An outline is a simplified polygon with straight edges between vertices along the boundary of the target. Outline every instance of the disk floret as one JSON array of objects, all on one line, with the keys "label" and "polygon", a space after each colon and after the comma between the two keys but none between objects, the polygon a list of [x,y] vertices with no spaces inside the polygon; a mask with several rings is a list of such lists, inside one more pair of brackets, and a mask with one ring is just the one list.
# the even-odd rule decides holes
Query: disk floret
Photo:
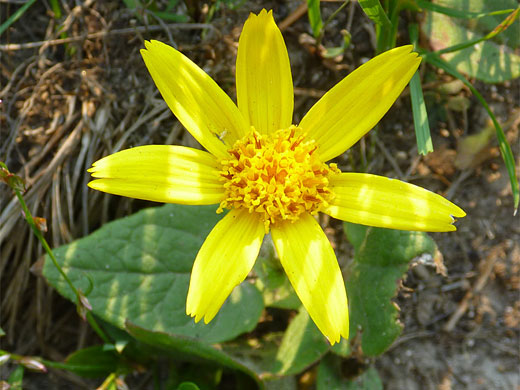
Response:
[{"label": "disk floret", "polygon": [[320,161],[316,143],[311,139],[307,139],[303,130],[294,126],[263,136],[253,128],[249,134],[234,144],[233,148],[229,150],[230,158],[221,161],[222,168],[221,175],[226,191],[226,199],[221,202],[218,212],[222,212],[224,208],[246,208],[251,213],[259,213],[268,232],[270,224],[282,220],[295,220],[303,213],[315,214],[323,207],[327,206],[333,195],[329,187],[328,175],[340,173],[335,163],[328,165]]}]

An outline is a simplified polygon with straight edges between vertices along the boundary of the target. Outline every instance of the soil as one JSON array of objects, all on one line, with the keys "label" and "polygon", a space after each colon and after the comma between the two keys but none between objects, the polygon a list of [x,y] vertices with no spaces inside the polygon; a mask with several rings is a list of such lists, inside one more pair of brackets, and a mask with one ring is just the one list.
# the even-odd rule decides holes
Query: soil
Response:
[{"label": "soil", "polygon": [[[321,58],[300,1],[234,1],[235,7],[221,5],[210,19],[208,15],[215,3],[193,1],[202,7],[192,16],[209,25],[204,29],[180,22],[167,28],[144,9],[132,10],[115,1],[60,1],[63,17],[56,17],[47,2],[35,2],[16,23],[0,36],[0,160],[27,182],[26,201],[33,214],[46,219],[48,230],[45,235],[52,248],[89,234],[104,223],[156,204],[100,194],[87,189],[87,168],[100,157],[128,147],[153,143],[198,146],[166,107],[149,76],[139,53],[145,39],[158,39],[174,45],[211,75],[234,98],[234,62],[240,30],[250,11],[272,8],[289,50],[295,88],[295,122],[325,91],[374,54],[374,26],[353,1],[329,23],[322,44],[328,48],[342,44],[341,30],[347,28],[353,39],[345,54],[332,59]],[[409,95],[406,90],[377,128],[337,161],[343,169],[368,172],[399,178],[444,195],[464,209],[468,216],[457,223],[458,232],[433,234],[447,271],[418,262],[411,267],[396,299],[404,333],[387,352],[373,361],[387,389],[478,390],[520,390],[519,360],[520,310],[520,223],[514,212],[510,183],[494,137],[478,149],[461,149],[464,140],[490,126],[487,114],[469,90],[460,86],[446,92],[443,86],[457,86],[452,78],[426,65],[422,71],[432,81],[424,84],[435,151],[424,157],[417,155]],[[59,361],[77,349],[100,342],[76,314],[75,307],[52,290],[39,275],[38,261],[44,253],[25,223],[17,202],[7,186],[0,186],[0,274],[1,312],[0,325],[7,335],[0,339],[1,349],[23,355],[35,355]],[[474,81],[503,126],[515,156],[519,156],[520,82],[516,79],[496,86]],[[47,374],[26,374],[26,388],[90,388],[101,385],[56,369]],[[336,247],[339,259],[352,251],[344,242],[341,223],[325,220],[328,233],[342,241]],[[331,15],[341,2],[321,2],[323,20]],[[14,2],[1,2],[1,15],[12,15],[20,5]],[[137,378],[132,388],[141,389],[152,388],[149,378]],[[13,366],[3,365],[0,369],[0,380],[5,380]],[[398,44],[407,43],[407,33],[398,35]],[[411,13],[403,13],[403,24],[412,19]],[[453,99],[468,102],[460,107]]]}]

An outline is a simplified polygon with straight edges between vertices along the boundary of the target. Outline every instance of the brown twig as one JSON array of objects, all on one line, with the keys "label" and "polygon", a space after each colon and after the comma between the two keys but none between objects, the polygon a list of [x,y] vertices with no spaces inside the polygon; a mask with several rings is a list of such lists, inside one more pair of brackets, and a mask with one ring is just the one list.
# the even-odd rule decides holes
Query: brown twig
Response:
[{"label": "brown twig", "polygon": [[307,3],[308,2],[303,2],[300,6],[289,15],[282,21],[278,24],[278,28],[279,27],[281,31],[283,31],[288,28],[288,27],[294,23],[306,13],[308,8]]},{"label": "brown twig", "polygon": [[44,45],[48,46],[52,46],[75,42],[90,39],[98,38],[115,35],[122,35],[136,33],[151,32],[163,30],[165,26],[169,29],[191,30],[196,29],[215,29],[214,25],[202,23],[172,23],[174,24],[146,26],[139,26],[108,31],[101,31],[88,34],[84,34],[74,37],[24,43],[16,44],[4,44],[0,45],[0,51],[10,51],[37,48]]},{"label": "brown twig", "polygon": [[462,316],[464,315],[468,308],[472,298],[479,294],[486,284],[488,279],[491,274],[494,265],[498,257],[495,251],[491,251],[484,260],[481,269],[481,273],[479,277],[471,289],[467,291],[464,297],[460,303],[457,309],[450,317],[448,321],[443,328],[446,332],[451,332],[454,328]]}]

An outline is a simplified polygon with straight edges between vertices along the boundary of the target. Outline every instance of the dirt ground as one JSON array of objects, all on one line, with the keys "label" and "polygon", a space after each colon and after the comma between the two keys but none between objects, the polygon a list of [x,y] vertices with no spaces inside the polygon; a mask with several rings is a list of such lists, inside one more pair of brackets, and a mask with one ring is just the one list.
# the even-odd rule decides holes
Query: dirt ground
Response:
[{"label": "dirt ground", "polygon": [[[0,39],[0,158],[29,185],[25,197],[33,214],[47,219],[47,239],[53,248],[84,236],[106,222],[155,204],[101,194],[87,189],[87,169],[97,158],[128,147],[152,143],[197,146],[192,137],[182,128],[161,99],[139,55],[144,39],[158,39],[176,46],[212,76],[230,95],[234,97],[234,62],[240,29],[249,12],[271,7],[282,30],[289,51],[295,87],[295,123],[323,93],[373,54],[374,27],[355,2],[347,6],[329,25],[322,43],[328,47],[340,45],[344,27],[352,34],[352,44],[341,58],[322,59],[311,36],[306,14],[300,10],[302,1],[254,1],[246,1],[234,8],[222,6],[206,24],[211,7],[203,6],[197,24],[161,22],[142,10],[136,12],[115,1],[61,1],[63,18],[55,19],[47,2],[36,2]],[[477,155],[456,149],[461,141],[490,125],[487,114],[465,86],[443,93],[442,86],[455,85],[450,77],[426,66],[422,71],[431,72],[435,79],[424,86],[431,122],[435,152],[423,158],[417,155],[409,96],[406,90],[375,131],[336,161],[343,170],[364,171],[399,178],[443,194],[466,210],[468,216],[457,223],[457,233],[433,234],[447,268],[444,276],[425,264],[413,264],[396,299],[405,331],[388,352],[374,360],[386,390],[459,390],[520,390],[520,222],[513,214],[513,202],[508,177],[494,137]],[[39,275],[38,261],[44,253],[24,222],[16,201],[6,186],[0,186],[0,317],[0,326],[7,334],[0,339],[1,349],[24,355],[36,355],[59,361],[75,350],[98,341],[92,331],[78,318],[74,306],[53,292]],[[520,84],[517,80],[498,85],[475,82],[502,124],[519,165]],[[76,388],[92,388],[91,383],[54,369],[50,374],[29,374],[29,388]],[[10,15],[19,5],[11,2],[0,2],[0,15]],[[340,3],[322,2],[323,19],[331,15]],[[341,224],[329,220],[328,227],[335,237],[342,237]],[[350,251],[344,240],[338,245],[339,259]],[[461,109],[452,104],[455,97],[470,103]],[[5,379],[9,369],[2,365],[0,379]],[[398,43],[408,43],[405,32],[398,37]],[[403,13],[403,24],[413,16]],[[134,388],[148,388],[145,383]]]}]

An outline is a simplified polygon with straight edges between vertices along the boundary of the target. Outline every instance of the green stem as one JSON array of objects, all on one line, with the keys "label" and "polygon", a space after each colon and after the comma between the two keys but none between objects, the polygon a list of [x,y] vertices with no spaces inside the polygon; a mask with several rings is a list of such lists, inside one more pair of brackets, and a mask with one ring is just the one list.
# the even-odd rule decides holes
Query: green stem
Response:
[{"label": "green stem", "polygon": [[[19,189],[11,186],[17,197],[24,213],[27,222],[51,259],[54,265],[76,296],[77,304],[78,307],[83,306],[81,299],[81,294],[60,266],[49,245],[38,228],[30,211],[26,204],[24,199]],[[110,343],[110,340],[99,326],[91,313],[87,310],[86,316],[87,320],[91,326],[96,332],[106,343]],[[0,161],[0,166],[9,172],[6,164]]]},{"label": "green stem", "polygon": [[322,28],[317,40],[316,46],[320,45],[324,36],[324,33],[325,29],[330,22],[347,6],[350,1],[351,0],[345,0],[327,19],[323,24]]}]

